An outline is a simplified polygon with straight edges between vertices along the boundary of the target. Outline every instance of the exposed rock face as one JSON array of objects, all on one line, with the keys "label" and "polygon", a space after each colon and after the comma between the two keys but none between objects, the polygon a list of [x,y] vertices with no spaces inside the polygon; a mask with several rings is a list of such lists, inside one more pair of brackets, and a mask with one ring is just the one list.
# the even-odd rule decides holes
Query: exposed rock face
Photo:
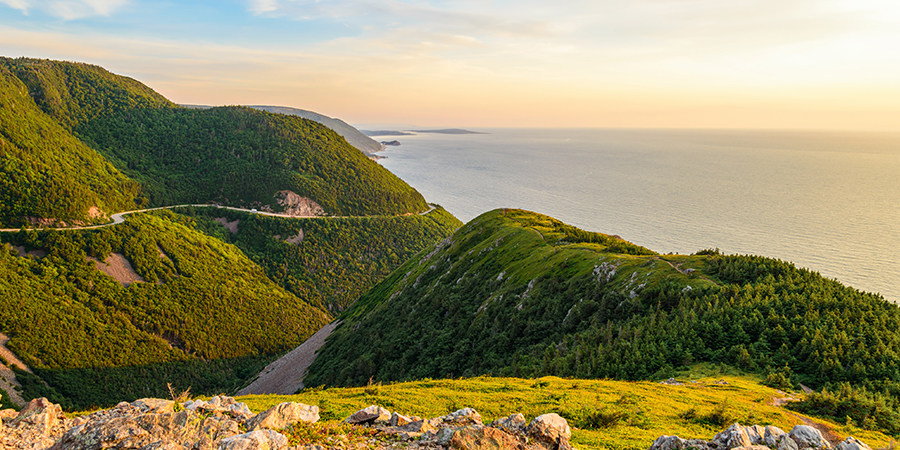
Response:
[{"label": "exposed rock face", "polygon": [[319,419],[319,410],[318,406],[311,406],[299,403],[291,402],[285,402],[257,415],[247,421],[247,428],[251,430],[262,428],[274,430],[282,429],[301,421],[310,422],[317,422]]},{"label": "exposed rock face", "polygon": [[[694,448],[702,450],[768,450],[772,449],[785,450],[831,449],[832,445],[827,441],[817,429],[806,425],[797,425],[788,433],[774,426],[761,427],[757,425],[744,427],[737,423],[715,436],[712,441],[708,442],[693,440],[686,441],[676,436],[659,436],[651,446],[649,450],[669,450]],[[841,450],[871,450],[867,445],[855,438],[849,437],[834,448]]]},{"label": "exposed rock face", "polygon": [[536,441],[543,444],[549,449],[554,450],[558,449],[563,450],[572,448],[568,443],[571,436],[571,431],[565,419],[555,413],[550,413],[536,417],[528,426],[526,430],[528,436],[532,438]]},{"label": "exposed rock face", "polygon": [[288,441],[286,437],[272,430],[255,430],[255,431],[226,438],[221,441],[218,447],[219,450],[272,450],[287,448]]},{"label": "exposed rock face", "polygon": [[516,413],[504,418],[498,419],[491,423],[490,426],[514,433],[524,433],[527,423],[524,416],[520,413]]},{"label": "exposed rock face", "polygon": [[289,190],[285,190],[275,193],[276,202],[283,207],[283,213],[289,215],[295,216],[310,217],[321,216],[325,213],[323,208],[313,200],[301,196]]}]

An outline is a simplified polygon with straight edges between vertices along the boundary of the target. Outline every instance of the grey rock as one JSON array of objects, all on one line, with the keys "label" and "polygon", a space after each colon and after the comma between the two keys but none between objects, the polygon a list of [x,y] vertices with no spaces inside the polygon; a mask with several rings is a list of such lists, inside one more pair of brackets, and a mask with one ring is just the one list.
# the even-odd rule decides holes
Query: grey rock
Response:
[{"label": "grey rock", "polygon": [[779,439],[777,446],[777,450],[800,450],[797,444],[789,435],[785,434]]},{"label": "grey rock", "polygon": [[738,423],[735,423],[725,430],[715,435],[712,441],[716,448],[725,449],[731,449],[753,445],[748,435],[745,428]]},{"label": "grey rock", "polygon": [[479,413],[475,409],[467,407],[453,412],[442,417],[444,422],[466,425],[482,425],[482,419]]},{"label": "grey rock", "polygon": [[811,426],[805,425],[797,425],[790,431],[789,435],[801,450],[806,449],[826,449],[831,448],[831,444],[826,441],[818,430]]},{"label": "grey rock", "polygon": [[871,448],[867,445],[861,441],[851,436],[844,441],[836,445],[835,448],[837,450],[871,450]]},{"label": "grey rock", "polygon": [[787,435],[784,431],[777,427],[773,426],[766,426],[763,439],[764,444],[770,447],[777,447],[778,443],[782,436]]},{"label": "grey rock", "polygon": [[246,426],[250,431],[262,428],[277,430],[282,429],[301,421],[313,423],[319,421],[319,410],[318,406],[312,406],[294,402],[285,402],[255,416],[247,421]]},{"label": "grey rock", "polygon": [[524,432],[527,423],[523,414],[519,413],[515,413],[507,417],[498,419],[491,423],[490,426],[512,432],[516,432],[520,433]]},{"label": "grey rock", "polygon": [[247,433],[234,436],[221,440],[218,447],[219,450],[279,450],[287,447],[288,441],[284,435],[272,430],[257,430]]},{"label": "grey rock", "polygon": [[768,446],[762,445],[752,445],[748,446],[736,447],[732,450],[770,450]]},{"label": "grey rock", "polygon": [[376,405],[371,405],[358,411],[343,421],[352,424],[360,424],[385,423],[385,424],[389,423],[391,416],[391,412]]},{"label": "grey rock", "polygon": [[174,408],[175,402],[170,400],[157,399],[151,398],[145,398],[134,401],[129,405],[136,407],[142,412],[147,413],[167,413],[174,412]]},{"label": "grey rock", "polygon": [[37,432],[47,436],[58,423],[60,419],[65,417],[60,406],[51,402],[47,398],[32,399],[25,407],[20,410],[16,417],[9,422],[10,427],[30,426],[34,428]]},{"label": "grey rock", "polygon": [[448,445],[451,440],[452,440],[453,436],[456,432],[456,430],[452,428],[443,428],[439,430],[438,429],[437,434],[436,441],[438,445]]},{"label": "grey rock", "polygon": [[526,432],[529,437],[542,444],[550,450],[563,450],[571,448],[569,441],[571,437],[571,430],[566,420],[554,412],[535,417],[527,427]]},{"label": "grey rock", "polygon": [[750,440],[751,445],[759,445],[764,443],[765,429],[764,427],[758,425],[754,425],[745,427],[745,431],[747,435]]},{"label": "grey rock", "polygon": [[390,419],[390,426],[394,427],[406,425],[414,421],[410,417],[400,414],[396,412],[393,412]]},{"label": "grey rock", "polygon": [[686,444],[685,440],[677,436],[673,436],[663,435],[656,439],[648,450],[682,450],[686,448]]}]

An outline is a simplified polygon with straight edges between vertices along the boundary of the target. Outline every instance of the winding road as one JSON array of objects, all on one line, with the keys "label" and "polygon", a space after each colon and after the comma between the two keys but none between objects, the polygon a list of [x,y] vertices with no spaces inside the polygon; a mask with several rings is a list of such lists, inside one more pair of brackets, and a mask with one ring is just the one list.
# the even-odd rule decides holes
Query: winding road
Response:
[{"label": "winding road", "polygon": [[[25,228],[38,231],[59,230],[84,230],[101,228],[119,224],[124,222],[127,215],[165,209],[172,209],[184,207],[205,207],[238,211],[267,216],[287,218],[324,219],[351,218],[366,218],[389,217],[396,217],[394,216],[302,216],[283,214],[240,208],[209,204],[186,204],[182,205],[167,206],[115,213],[111,215],[112,222],[98,225],[74,227],[55,227]],[[418,215],[426,215],[436,209],[436,206],[428,203],[429,209],[423,212],[418,213]],[[18,232],[22,228],[6,228],[0,230],[0,232]]]}]

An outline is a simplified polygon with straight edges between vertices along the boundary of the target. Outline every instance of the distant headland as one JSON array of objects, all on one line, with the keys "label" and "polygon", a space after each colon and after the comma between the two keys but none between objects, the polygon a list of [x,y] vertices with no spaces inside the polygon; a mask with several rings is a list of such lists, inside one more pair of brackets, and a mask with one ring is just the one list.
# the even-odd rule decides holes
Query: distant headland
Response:
[{"label": "distant headland", "polygon": [[406,131],[390,130],[359,130],[367,136],[408,136],[419,133],[456,134],[454,135],[471,134],[490,134],[486,133],[473,131],[462,129],[437,129],[433,130],[410,130]]}]

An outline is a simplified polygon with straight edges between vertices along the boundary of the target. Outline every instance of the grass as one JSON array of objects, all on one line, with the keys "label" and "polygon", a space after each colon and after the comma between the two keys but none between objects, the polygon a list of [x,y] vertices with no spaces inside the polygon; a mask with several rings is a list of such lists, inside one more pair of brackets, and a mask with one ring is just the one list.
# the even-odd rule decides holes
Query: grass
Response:
[{"label": "grass", "polygon": [[[573,445],[582,450],[647,449],[655,438],[663,434],[691,438],[711,439],[716,433],[736,421],[746,425],[774,425],[788,431],[795,425],[804,423],[800,415],[771,405],[773,398],[786,396],[783,392],[761,385],[759,377],[741,374],[726,366],[706,364],[690,368],[698,378],[683,377],[685,384],[673,386],[650,382],[567,379],[552,377],[529,379],[482,377],[463,379],[426,380],[350,388],[308,389],[291,396],[264,395],[240,397],[253,411],[259,412],[285,401],[294,401],[319,406],[324,427],[331,427],[354,412],[373,403],[403,414],[424,417],[436,417],[463,407],[473,407],[480,413],[485,423],[521,411],[528,421],[541,414],[555,412],[565,417],[573,428]],[[860,438],[874,448],[886,447],[892,439],[880,433],[862,430],[817,419],[826,424],[843,437],[850,435]]]}]

